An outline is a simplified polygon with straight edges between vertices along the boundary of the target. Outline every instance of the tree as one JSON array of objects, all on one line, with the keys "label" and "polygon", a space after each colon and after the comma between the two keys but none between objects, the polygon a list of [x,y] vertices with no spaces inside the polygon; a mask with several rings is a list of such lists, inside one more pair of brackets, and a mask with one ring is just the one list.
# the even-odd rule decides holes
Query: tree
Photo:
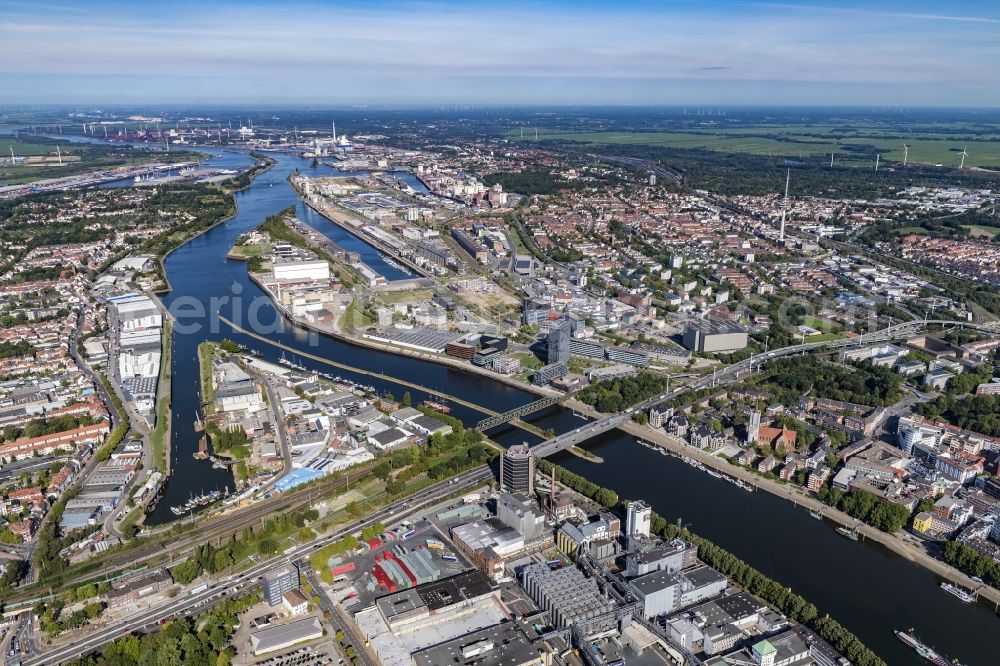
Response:
[{"label": "tree", "polygon": [[412,399],[411,395],[409,391],[405,391],[403,395],[401,403],[403,407],[410,407],[412,404]]},{"label": "tree", "polygon": [[190,584],[202,571],[202,567],[199,561],[195,558],[191,557],[175,566],[170,571],[171,575],[174,581],[182,585]]}]

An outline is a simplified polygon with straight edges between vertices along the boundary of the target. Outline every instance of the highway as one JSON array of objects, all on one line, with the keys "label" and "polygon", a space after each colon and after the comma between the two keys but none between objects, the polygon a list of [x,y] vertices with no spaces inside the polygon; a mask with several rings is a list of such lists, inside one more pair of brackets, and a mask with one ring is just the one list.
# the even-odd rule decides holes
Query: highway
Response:
[{"label": "highway", "polygon": [[958,326],[996,335],[997,331],[992,327],[948,320],[926,320],[900,323],[856,338],[845,338],[829,341],[799,344],[768,351],[728,366],[721,370],[671,391],[648,399],[621,413],[595,420],[532,447],[533,453],[539,457],[546,457],[613,429],[632,417],[635,413],[645,411],[663,402],[677,398],[685,393],[727,382],[736,378],[744,371],[753,372],[755,368],[759,369],[767,362],[776,358],[825,349],[834,349],[886,342],[911,337],[922,329],[934,326]]},{"label": "highway", "polygon": [[480,484],[493,476],[489,466],[481,466],[429,487],[409,497],[401,499],[376,511],[372,514],[329,535],[298,546],[268,560],[256,564],[248,570],[211,583],[209,588],[196,594],[190,594],[166,601],[107,627],[93,632],[80,639],[22,662],[26,666],[59,664],[83,656],[120,637],[158,624],[161,619],[179,617],[192,612],[198,606],[238,591],[245,585],[255,586],[262,575],[272,569],[309,556],[314,551],[347,535],[377,522],[393,522],[417,513],[448,495]]}]

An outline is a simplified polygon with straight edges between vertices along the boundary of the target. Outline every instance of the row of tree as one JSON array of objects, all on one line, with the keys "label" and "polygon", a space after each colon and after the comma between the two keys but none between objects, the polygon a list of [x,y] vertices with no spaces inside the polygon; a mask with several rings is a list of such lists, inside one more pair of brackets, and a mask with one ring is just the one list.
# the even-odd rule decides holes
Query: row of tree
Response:
[{"label": "row of tree", "polygon": [[885,501],[867,491],[854,491],[847,494],[835,487],[824,486],[818,493],[818,498],[825,503],[842,511],[878,529],[888,533],[896,533],[905,527],[910,518],[911,514],[905,507],[895,502]]},{"label": "row of tree", "polygon": [[947,541],[942,549],[941,558],[949,564],[969,575],[978,577],[986,583],[995,587],[1000,587],[1000,562],[989,556],[981,553],[965,544],[955,541]]}]

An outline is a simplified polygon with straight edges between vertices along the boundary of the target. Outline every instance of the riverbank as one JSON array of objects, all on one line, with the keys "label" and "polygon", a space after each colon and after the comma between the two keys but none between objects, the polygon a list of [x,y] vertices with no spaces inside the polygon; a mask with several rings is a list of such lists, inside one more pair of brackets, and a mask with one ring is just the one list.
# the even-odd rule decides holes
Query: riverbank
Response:
[{"label": "riverbank", "polygon": [[[270,298],[275,307],[291,324],[353,346],[366,348],[424,361],[429,361],[440,365],[458,369],[472,374],[476,374],[541,397],[563,396],[563,393],[551,388],[522,383],[508,376],[483,369],[461,360],[403,348],[348,334],[339,329],[318,326],[310,322],[292,316],[278,306],[274,299]],[[259,279],[253,273],[248,273],[249,278],[267,294],[266,290]],[[496,413],[481,409],[480,410],[495,416]],[[418,387],[422,390],[432,391],[423,387]],[[226,323],[233,325],[227,319]]]},{"label": "riverbank", "polygon": [[798,486],[783,484],[759,475],[745,468],[734,465],[723,459],[688,445],[683,441],[664,432],[627,420],[618,428],[628,434],[669,451],[695,460],[710,468],[728,475],[810,511],[822,513],[823,518],[839,526],[855,528],[864,539],[874,541],[902,557],[924,567],[946,580],[969,589],[976,589],[979,596],[1000,607],[1000,590],[987,586],[980,586],[963,573],[920,549],[917,542],[912,543],[896,535],[887,533],[858,521],[847,514],[820,501]]},{"label": "riverbank", "polygon": [[431,273],[407,259],[396,254],[393,248],[374,237],[367,234],[350,223],[351,217],[347,210],[334,203],[332,205],[342,211],[343,218],[338,217],[334,212],[312,202],[297,186],[290,175],[287,182],[302,203],[322,217],[379,251],[385,253],[421,277],[434,277]]},{"label": "riverbank", "polygon": [[239,202],[235,195],[251,187],[255,178],[278,163],[275,159],[263,155],[259,155],[250,159],[259,160],[257,164],[239,177],[247,176],[247,183],[233,188],[222,188],[224,194],[232,197],[233,212],[191,235],[179,241],[157,258],[158,270],[163,285],[152,293],[157,295],[166,294],[173,290],[165,265],[171,254],[188,243],[218,226],[237,217],[240,213]]}]

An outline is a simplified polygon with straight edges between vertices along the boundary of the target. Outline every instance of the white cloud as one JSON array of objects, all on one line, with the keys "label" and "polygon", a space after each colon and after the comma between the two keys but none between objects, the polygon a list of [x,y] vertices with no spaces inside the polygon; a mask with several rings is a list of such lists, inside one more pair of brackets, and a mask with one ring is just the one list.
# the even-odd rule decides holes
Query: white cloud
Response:
[{"label": "white cloud", "polygon": [[[816,82],[838,84],[1000,84],[996,22],[989,18],[856,11],[794,5],[767,5],[726,13],[708,10],[665,11],[557,10],[552,8],[484,9],[432,3],[406,3],[390,7],[366,7],[227,5],[163,5],[154,10],[134,9],[79,11],[19,3],[0,3],[0,72],[9,76],[149,76],[223,81],[227,79],[255,80],[266,86],[285,81],[321,84],[352,82],[365,89],[379,80],[458,81],[476,77],[539,80],[605,79]],[[920,18],[921,31],[902,30],[898,23],[902,17]]]}]

